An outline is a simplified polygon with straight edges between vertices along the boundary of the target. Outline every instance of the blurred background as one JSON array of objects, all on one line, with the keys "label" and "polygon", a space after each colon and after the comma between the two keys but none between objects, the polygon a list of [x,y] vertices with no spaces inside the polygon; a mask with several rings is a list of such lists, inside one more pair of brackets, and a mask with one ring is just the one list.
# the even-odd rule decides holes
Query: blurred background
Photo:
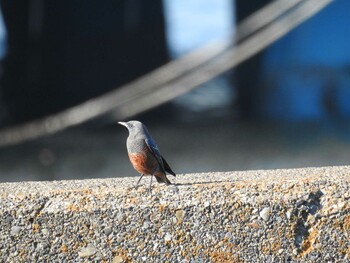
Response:
[{"label": "blurred background", "polygon": [[[115,108],[72,127],[61,127],[57,133],[48,132],[29,140],[1,144],[0,153],[0,181],[54,180],[128,176],[137,176],[127,157],[125,144],[128,133],[117,121],[135,119],[144,122],[173,170],[178,173],[302,167],[350,164],[350,0],[336,0],[328,5],[265,49],[212,79],[186,91],[185,85],[179,85],[185,92],[163,104],[161,96],[146,90],[144,96],[151,96],[157,103],[136,111],[124,105],[122,110]],[[54,117],[60,112],[113,91],[132,81],[215,41],[231,41],[240,23],[263,8],[276,2],[286,4],[291,1],[246,0],[156,0],[152,1],[132,0],[107,1],[47,0],[0,1],[0,137],[2,130],[23,125],[50,116]],[[294,1],[301,10],[304,3],[313,1]],[[277,19],[281,20],[292,11],[288,10]],[[26,130],[23,134],[35,133],[35,128]],[[133,105],[144,105],[136,100]],[[235,44],[245,43],[243,38]]]}]

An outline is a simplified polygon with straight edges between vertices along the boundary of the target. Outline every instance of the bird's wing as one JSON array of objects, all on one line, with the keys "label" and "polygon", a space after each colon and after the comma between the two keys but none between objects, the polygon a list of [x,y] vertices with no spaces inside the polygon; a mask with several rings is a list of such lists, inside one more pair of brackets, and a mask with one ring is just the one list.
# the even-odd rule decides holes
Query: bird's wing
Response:
[{"label": "bird's wing", "polygon": [[165,173],[165,169],[163,161],[163,159],[159,150],[156,144],[152,138],[146,138],[145,141],[148,147],[154,156],[157,160],[160,166],[162,171]]},{"label": "bird's wing", "polygon": [[164,165],[165,171],[174,176],[176,176],[175,172],[173,172],[173,171],[170,167],[166,160],[165,160],[163,156],[162,159]]}]

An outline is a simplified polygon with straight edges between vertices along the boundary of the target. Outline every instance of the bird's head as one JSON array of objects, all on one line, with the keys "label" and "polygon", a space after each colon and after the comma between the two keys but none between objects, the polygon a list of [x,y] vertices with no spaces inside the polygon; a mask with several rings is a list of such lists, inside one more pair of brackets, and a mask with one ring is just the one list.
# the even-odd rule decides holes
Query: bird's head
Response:
[{"label": "bird's head", "polygon": [[148,133],[148,132],[144,124],[138,121],[132,120],[133,121],[123,122],[118,122],[118,124],[119,124],[126,127],[128,130],[130,135],[135,135],[141,133]]}]

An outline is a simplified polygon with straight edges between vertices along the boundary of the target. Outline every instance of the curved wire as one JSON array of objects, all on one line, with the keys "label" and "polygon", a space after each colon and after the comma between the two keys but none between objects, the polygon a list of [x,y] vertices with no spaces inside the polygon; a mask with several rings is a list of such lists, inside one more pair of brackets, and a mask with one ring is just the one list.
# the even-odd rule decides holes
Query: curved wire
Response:
[{"label": "curved wire", "polygon": [[[121,119],[126,118],[161,104],[189,91],[199,85],[205,83],[252,56],[312,16],[334,0],[280,0],[273,2],[255,13],[242,22],[237,28],[236,40],[232,39],[210,44],[179,59],[171,62],[155,70],[150,73],[99,97],[95,98],[51,116],[15,127],[0,130],[0,146],[4,146],[18,143],[62,130],[68,127],[82,123],[96,117],[112,111]],[[240,42],[243,38],[244,40],[235,46],[231,46],[236,42]]]}]

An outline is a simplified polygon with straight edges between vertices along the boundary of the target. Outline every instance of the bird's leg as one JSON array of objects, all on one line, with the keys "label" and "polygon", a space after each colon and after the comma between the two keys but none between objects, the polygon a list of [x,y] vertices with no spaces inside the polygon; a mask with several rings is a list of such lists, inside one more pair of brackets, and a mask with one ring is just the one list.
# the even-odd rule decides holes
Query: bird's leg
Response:
[{"label": "bird's leg", "polygon": [[135,187],[136,189],[141,180],[144,175],[145,174],[141,174],[141,175],[138,181],[137,180],[137,185],[136,183]]},{"label": "bird's leg", "polygon": [[151,178],[149,187],[149,191],[151,194],[151,188],[153,176],[151,176]]}]

